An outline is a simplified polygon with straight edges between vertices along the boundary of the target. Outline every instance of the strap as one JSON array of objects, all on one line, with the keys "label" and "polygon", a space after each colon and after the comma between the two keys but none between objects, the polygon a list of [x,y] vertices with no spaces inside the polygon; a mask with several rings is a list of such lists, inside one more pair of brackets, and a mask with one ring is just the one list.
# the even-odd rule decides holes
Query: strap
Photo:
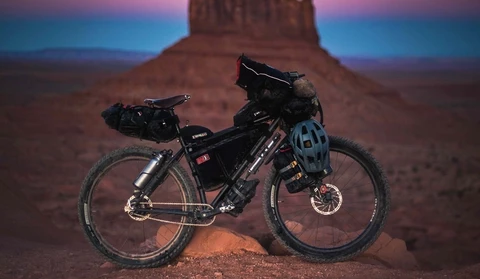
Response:
[{"label": "strap", "polygon": [[247,198],[244,194],[243,196],[243,192],[242,194],[235,186],[237,185],[234,185],[231,189],[239,196],[240,196],[242,200],[246,200]]},{"label": "strap", "polygon": [[295,161],[293,161],[288,165],[280,170],[278,171],[281,173],[283,173],[289,170],[294,168],[298,165],[297,161],[293,160]]},{"label": "strap", "polygon": [[284,181],[286,182],[284,183],[288,184],[294,181],[298,180],[302,177],[302,173],[300,172],[298,173],[289,179]]},{"label": "strap", "polygon": [[317,97],[318,103],[318,108],[320,116],[320,124],[324,127],[325,127],[324,122],[324,116],[322,106],[319,100],[318,99]]}]

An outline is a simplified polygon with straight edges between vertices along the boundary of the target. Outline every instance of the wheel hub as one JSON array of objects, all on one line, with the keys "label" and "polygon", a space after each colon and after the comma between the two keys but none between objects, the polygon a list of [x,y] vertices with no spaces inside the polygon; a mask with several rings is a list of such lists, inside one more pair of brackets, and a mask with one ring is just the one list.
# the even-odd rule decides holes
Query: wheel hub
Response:
[{"label": "wheel hub", "polygon": [[311,200],[311,204],[314,210],[318,213],[324,215],[331,215],[337,212],[340,208],[343,202],[343,197],[339,189],[335,185],[331,184],[323,184],[319,187],[315,187],[314,192],[310,199]]},{"label": "wheel hub", "polygon": [[[149,213],[141,212],[142,213],[135,212],[135,208],[132,206],[132,202],[135,198],[135,196],[131,196],[128,200],[126,206],[125,204],[124,210],[128,215],[131,218],[136,221],[143,221],[149,218],[150,214]],[[143,196],[143,201],[139,203],[138,207],[142,209],[153,208],[153,204],[151,200],[146,196]]]}]

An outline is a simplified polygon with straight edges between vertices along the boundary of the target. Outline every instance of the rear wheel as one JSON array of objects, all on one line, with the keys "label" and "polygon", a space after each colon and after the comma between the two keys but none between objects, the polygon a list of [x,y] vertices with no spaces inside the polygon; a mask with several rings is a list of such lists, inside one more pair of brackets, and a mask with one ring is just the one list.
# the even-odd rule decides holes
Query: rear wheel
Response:
[{"label": "rear wheel", "polygon": [[[174,215],[149,215],[127,214],[126,208],[128,200],[132,198],[133,188],[132,183],[152,157],[153,148],[133,146],[117,150],[103,157],[90,171],[85,179],[79,196],[78,209],[80,223],[88,240],[98,251],[110,261],[125,268],[136,268],[155,267],[165,264],[180,254],[192,236],[195,227],[183,224],[193,222],[192,218]],[[179,164],[173,164],[168,171],[167,177],[151,196],[144,200],[144,207],[153,207],[176,208],[172,205],[157,206],[151,204],[156,202],[171,203],[181,203],[176,207],[185,210],[194,210],[194,205],[185,205],[185,203],[196,203],[196,197],[193,184],[186,172]],[[149,218],[165,220],[169,223],[155,221]]]},{"label": "rear wheel", "polygon": [[379,236],[386,221],[390,205],[389,186],[382,169],[372,155],[359,145],[350,140],[334,136],[329,136],[330,144],[330,155],[333,172],[320,183],[295,194],[288,193],[286,187],[273,166],[265,182],[263,197],[263,208],[267,223],[275,237],[288,251],[307,260],[317,262],[334,262],[348,260],[361,253],[371,246]]}]

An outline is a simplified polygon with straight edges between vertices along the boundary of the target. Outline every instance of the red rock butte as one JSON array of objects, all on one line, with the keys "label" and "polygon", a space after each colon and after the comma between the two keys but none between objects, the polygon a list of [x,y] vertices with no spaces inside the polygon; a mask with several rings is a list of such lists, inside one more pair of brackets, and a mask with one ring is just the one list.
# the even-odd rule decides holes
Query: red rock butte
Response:
[{"label": "red rock butte", "polygon": [[[121,75],[99,82],[87,92],[83,92],[81,98],[85,98],[90,108],[95,104],[101,109],[116,102],[141,104],[144,98],[157,98],[186,93],[192,95],[192,100],[179,107],[181,119],[187,117],[202,125],[208,125],[212,120],[205,120],[209,114],[219,123],[224,120],[223,126],[231,125],[233,115],[245,102],[246,94],[242,89],[234,85],[236,60],[240,54],[244,53],[251,58],[268,64],[283,71],[296,70],[303,73],[315,85],[326,116],[327,126],[333,133],[368,139],[372,133],[376,133],[374,139],[390,140],[389,135],[396,134],[395,139],[408,140],[414,134],[417,141],[422,133],[427,138],[435,135],[424,133],[425,121],[430,122],[434,119],[443,119],[442,125],[455,120],[448,116],[440,115],[432,109],[424,107],[420,108],[406,104],[397,93],[345,67],[322,47],[315,25],[314,14],[315,8],[311,0],[267,0],[263,1],[249,0],[192,0],[189,4],[189,20],[190,34],[164,50],[156,57],[140,65]],[[408,129],[409,133],[397,133],[400,128]],[[442,133],[442,129],[438,128],[438,133]],[[443,138],[440,134],[435,138]],[[205,116],[199,119],[198,115]]]},{"label": "red rock butte", "polygon": [[262,1],[252,0],[232,0],[228,1],[208,0],[202,1],[190,1],[189,11],[190,34],[194,35],[198,34],[237,35],[241,35],[249,38],[264,39],[276,39],[281,38],[306,41],[314,44],[318,44],[319,39],[314,22],[314,8],[311,1],[286,0],[266,0]]}]

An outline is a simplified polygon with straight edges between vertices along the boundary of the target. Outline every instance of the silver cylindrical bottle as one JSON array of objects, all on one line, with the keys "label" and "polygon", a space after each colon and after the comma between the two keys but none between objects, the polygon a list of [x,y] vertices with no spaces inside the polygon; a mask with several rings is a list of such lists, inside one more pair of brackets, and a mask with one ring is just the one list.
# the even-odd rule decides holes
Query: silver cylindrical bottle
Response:
[{"label": "silver cylindrical bottle", "polygon": [[135,187],[140,188],[138,189],[143,189],[145,185],[149,182],[152,177],[158,170],[162,165],[165,158],[166,157],[159,153],[157,154],[156,154],[144,168],[140,174],[133,183]]}]

